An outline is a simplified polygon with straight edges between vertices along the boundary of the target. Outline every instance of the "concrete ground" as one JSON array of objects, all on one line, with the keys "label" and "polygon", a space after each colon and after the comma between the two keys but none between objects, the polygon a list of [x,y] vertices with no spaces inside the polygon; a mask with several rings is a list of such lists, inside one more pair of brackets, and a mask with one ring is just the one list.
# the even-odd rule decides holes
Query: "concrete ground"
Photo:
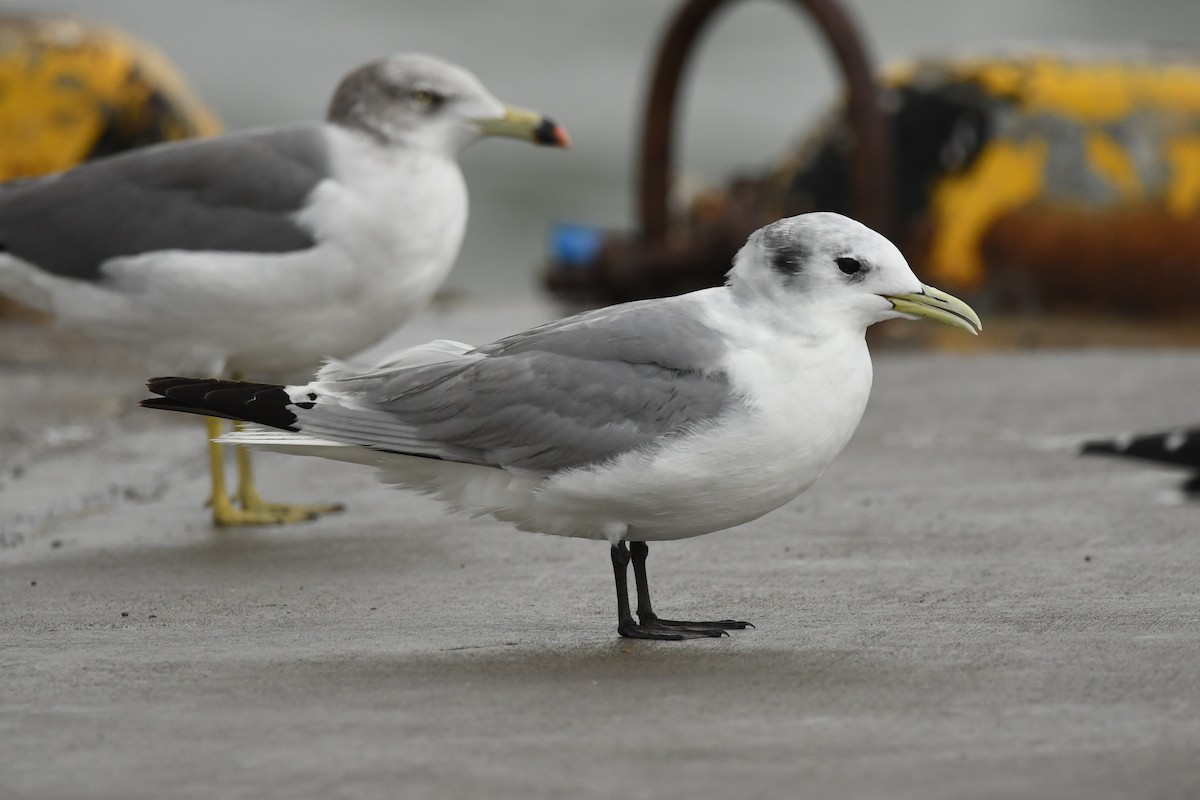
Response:
[{"label": "concrete ground", "polygon": [[[877,354],[872,404],[854,441],[818,486],[789,506],[733,531],[652,547],[651,570],[663,615],[737,616],[758,626],[718,641],[646,643],[618,639],[606,546],[518,533],[502,524],[447,516],[431,501],[381,487],[361,468],[285,456],[260,457],[261,482],[278,498],[345,500],[346,513],[290,528],[213,531],[200,504],[207,486],[201,427],[195,420],[133,408],[144,370],[129,358],[60,332],[11,321],[0,326],[0,798],[697,798],[702,797],[921,798],[1186,798],[1200,795],[1200,508],[1177,499],[1174,474],[1075,456],[1073,444],[1085,435],[1200,421],[1196,398],[1200,351],[1152,349],[944,355],[886,350]],[[521,329],[546,311],[520,307],[431,313],[404,331],[406,342],[441,336],[476,339]]]}]

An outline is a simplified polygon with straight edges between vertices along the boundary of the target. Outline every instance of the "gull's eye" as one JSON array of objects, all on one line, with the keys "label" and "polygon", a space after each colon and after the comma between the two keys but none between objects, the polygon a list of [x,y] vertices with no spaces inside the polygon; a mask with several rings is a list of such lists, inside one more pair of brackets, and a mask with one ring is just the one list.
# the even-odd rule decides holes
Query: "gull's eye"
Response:
[{"label": "gull's eye", "polygon": [[847,275],[856,275],[862,272],[864,268],[862,264],[859,260],[852,257],[840,257],[835,260],[840,270]]},{"label": "gull's eye", "polygon": [[426,109],[431,110],[439,106],[444,101],[444,97],[436,92],[426,89],[416,89],[411,94],[414,101]]}]

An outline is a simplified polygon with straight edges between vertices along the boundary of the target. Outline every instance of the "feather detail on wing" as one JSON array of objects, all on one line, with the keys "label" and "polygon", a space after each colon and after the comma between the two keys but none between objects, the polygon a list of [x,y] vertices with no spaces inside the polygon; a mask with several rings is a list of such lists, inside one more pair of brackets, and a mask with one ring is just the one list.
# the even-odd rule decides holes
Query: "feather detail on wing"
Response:
[{"label": "feather detail on wing", "polygon": [[714,418],[740,399],[731,391],[727,377],[712,366],[720,363],[721,340],[681,304],[653,305],[634,303],[551,324],[474,350],[455,342],[436,342],[400,354],[364,372],[346,364],[330,364],[312,384],[286,387],[295,429],[305,435],[400,454],[543,473],[598,463],[690,430]]},{"label": "feather detail on wing", "polygon": [[171,250],[277,253],[308,249],[316,244],[312,234],[295,219],[312,189],[328,176],[327,146],[320,125],[298,125],[150,147],[83,164],[60,174],[0,187],[0,248],[16,258],[60,276],[84,280],[101,280],[105,262],[118,258]]}]

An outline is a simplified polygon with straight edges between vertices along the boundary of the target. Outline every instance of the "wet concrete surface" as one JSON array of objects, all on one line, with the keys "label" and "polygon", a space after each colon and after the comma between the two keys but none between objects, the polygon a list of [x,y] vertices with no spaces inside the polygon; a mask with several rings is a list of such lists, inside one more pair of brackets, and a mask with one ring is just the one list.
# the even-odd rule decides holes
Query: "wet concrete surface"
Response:
[{"label": "wet concrete surface", "polygon": [[[663,616],[736,616],[758,626],[718,641],[647,643],[619,640],[605,545],[519,533],[500,523],[444,515],[433,501],[386,489],[362,468],[271,454],[259,457],[261,481],[275,499],[345,500],[348,511],[306,525],[214,532],[207,523],[203,429],[194,419],[134,409],[144,371],[133,359],[60,331],[9,321],[0,329],[0,798],[398,797],[595,798],[798,797],[828,798],[1195,797],[1200,791],[1200,508],[1177,497],[1178,474],[1074,455],[1074,443],[1089,435],[1200,421],[1195,395],[1200,351],[1143,348],[988,354],[878,353],[872,402],[855,440],[818,486],[784,509],[733,531],[652,547],[650,569]],[[541,320],[550,310],[526,305],[429,313],[404,330],[402,340],[491,338]]]}]

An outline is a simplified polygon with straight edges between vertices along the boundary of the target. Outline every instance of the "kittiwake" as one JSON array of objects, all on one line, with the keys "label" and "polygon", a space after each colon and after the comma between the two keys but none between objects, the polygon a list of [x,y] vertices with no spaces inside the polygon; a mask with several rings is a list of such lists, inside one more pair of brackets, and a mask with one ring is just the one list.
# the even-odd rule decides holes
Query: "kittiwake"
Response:
[{"label": "kittiwake", "polygon": [[[287,386],[182,378],[155,378],[147,386],[160,397],[143,401],[143,406],[233,418],[267,427],[224,436],[224,441],[375,466],[385,482],[431,494],[457,510],[511,522],[521,530],[608,541],[616,583],[620,636],[672,640],[718,635],[748,625],[741,621],[679,622],[659,619],[651,607],[646,572],[647,542],[696,536],[749,522],[787,503],[814,483],[846,445],[866,408],[873,370],[864,334],[868,326],[885,319],[922,317],[977,332],[982,325],[968,304],[918,281],[898,249],[878,233],[837,213],[813,213],[776,221],[754,233],[736,257],[726,285],[671,298],[626,303],[569,317],[478,347],[443,340],[402,352],[374,369],[328,364],[311,383]],[[627,566],[632,559],[638,593],[637,622],[631,613],[626,583]]]}]

